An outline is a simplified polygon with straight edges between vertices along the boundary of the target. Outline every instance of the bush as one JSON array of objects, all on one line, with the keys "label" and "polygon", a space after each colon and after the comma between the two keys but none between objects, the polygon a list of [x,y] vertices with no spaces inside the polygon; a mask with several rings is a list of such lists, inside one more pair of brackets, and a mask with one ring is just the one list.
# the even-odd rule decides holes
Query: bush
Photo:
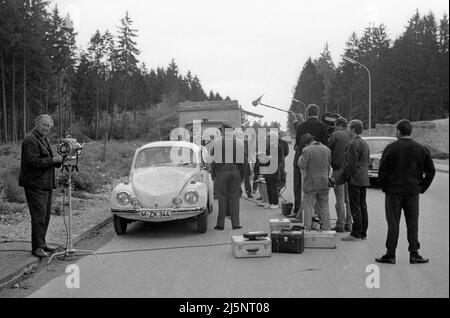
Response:
[{"label": "bush", "polygon": [[20,170],[20,167],[16,166],[13,166],[2,173],[1,177],[4,197],[7,201],[11,202],[20,203],[26,203],[26,199],[25,194],[23,188],[19,187],[18,182]]}]

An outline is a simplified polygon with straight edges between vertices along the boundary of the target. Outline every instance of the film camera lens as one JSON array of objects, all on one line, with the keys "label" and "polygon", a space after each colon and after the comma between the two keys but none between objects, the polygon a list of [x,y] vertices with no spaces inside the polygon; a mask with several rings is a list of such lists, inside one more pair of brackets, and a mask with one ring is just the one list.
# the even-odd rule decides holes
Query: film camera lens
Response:
[{"label": "film camera lens", "polygon": [[81,152],[82,148],[82,145],[74,138],[70,138],[70,135],[66,138],[61,140],[57,147],[57,151],[59,155],[63,156],[66,160],[75,160]]}]

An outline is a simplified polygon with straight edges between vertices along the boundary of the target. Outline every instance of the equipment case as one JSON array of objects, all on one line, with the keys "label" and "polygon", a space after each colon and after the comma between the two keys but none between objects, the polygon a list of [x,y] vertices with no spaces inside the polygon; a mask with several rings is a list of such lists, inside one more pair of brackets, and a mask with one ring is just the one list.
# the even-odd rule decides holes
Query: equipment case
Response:
[{"label": "equipment case", "polygon": [[232,242],[231,247],[233,255],[237,258],[246,258],[267,257],[271,257],[271,239],[267,237],[257,240],[248,240],[241,236],[232,236],[231,240]]},{"label": "equipment case", "polygon": [[299,254],[303,253],[304,249],[304,231],[275,231],[271,233],[272,247],[272,253],[292,253]]},{"label": "equipment case", "polygon": [[269,222],[270,228],[270,232],[277,231],[281,231],[285,230],[290,231],[291,229],[291,221],[287,218],[280,218],[276,219],[270,219]]},{"label": "equipment case", "polygon": [[305,247],[306,248],[329,249],[336,249],[336,231],[304,231]]}]

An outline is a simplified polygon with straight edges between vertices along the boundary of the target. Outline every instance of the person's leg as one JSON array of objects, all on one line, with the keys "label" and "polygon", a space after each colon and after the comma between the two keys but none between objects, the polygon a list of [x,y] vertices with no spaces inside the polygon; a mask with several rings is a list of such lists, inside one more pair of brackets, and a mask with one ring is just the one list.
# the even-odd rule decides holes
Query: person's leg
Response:
[{"label": "person's leg", "polygon": [[297,166],[295,167],[294,168],[293,184],[294,196],[294,207],[292,213],[293,214],[298,214],[298,213],[301,209],[301,201],[302,197],[301,186],[301,174],[300,170]]},{"label": "person's leg", "polygon": [[339,229],[344,229],[344,228],[346,224],[346,219],[344,202],[345,190],[345,185],[334,186],[334,192],[336,200],[335,208],[336,210],[337,217],[336,228]]},{"label": "person's leg", "polygon": [[356,186],[349,185],[349,191],[350,207],[353,220],[353,224],[352,229],[351,236],[358,238],[361,238],[362,226],[361,206],[360,201],[361,196],[360,195],[360,187]]},{"label": "person's leg", "polygon": [[322,229],[323,231],[327,231],[331,230],[330,214],[329,209],[329,192],[328,190],[326,191],[322,191],[317,193],[316,200],[318,204],[318,209],[321,220],[322,225]]},{"label": "person's leg", "polygon": [[214,183],[217,190],[218,200],[218,207],[217,228],[223,228],[225,224],[225,217],[229,207],[228,208],[227,187],[227,183],[228,171],[221,171],[217,173],[216,179]]},{"label": "person's leg", "polygon": [[48,228],[50,221],[51,211],[52,203],[52,199],[53,191],[48,191],[47,198],[47,206],[45,218],[44,238],[44,245],[46,245],[46,236]]},{"label": "person's leg", "polygon": [[304,221],[303,219],[305,230],[311,230],[312,224],[312,218],[316,193],[314,192],[309,192],[307,193],[303,193],[303,203],[302,201],[303,207],[303,211]]},{"label": "person's leg", "polygon": [[387,238],[386,243],[387,255],[391,257],[395,257],[399,234],[399,229],[401,214],[401,208],[402,210],[401,201],[401,197],[392,195],[386,193],[385,200],[385,209],[386,217],[388,228]]},{"label": "person's leg", "polygon": [[35,250],[39,248],[43,248],[45,245],[45,232],[48,225],[46,225],[47,219],[47,215],[48,193],[49,192],[35,189],[25,188],[25,193],[31,217],[32,233],[31,232],[32,240],[32,250]]},{"label": "person's leg", "polygon": [[366,198],[367,188],[363,187],[360,190],[360,196],[361,216],[361,227],[362,225],[361,232],[361,237],[363,238],[367,237],[367,232],[369,224],[368,213]]},{"label": "person's leg", "polygon": [[344,186],[344,198],[346,214],[346,224],[345,222],[346,231],[351,231],[351,229],[353,221],[351,212],[350,208],[350,204],[348,187],[348,183],[345,183]]},{"label": "person's leg", "polygon": [[420,245],[418,237],[419,223],[419,195],[413,196],[404,197],[403,206],[406,221],[407,229],[407,235],[409,246],[409,253],[417,255],[420,248]]},{"label": "person's leg", "polygon": [[270,205],[274,205],[274,197],[277,195],[276,190],[276,185],[272,177],[268,176],[266,176],[265,181],[266,179],[266,183],[268,196],[269,203]]},{"label": "person's leg", "polygon": [[235,228],[240,226],[240,218],[239,214],[240,210],[240,196],[238,191],[235,190],[241,186],[240,179],[240,175],[238,169],[231,171],[230,175],[228,193],[229,198],[228,205],[230,210],[232,227]]}]

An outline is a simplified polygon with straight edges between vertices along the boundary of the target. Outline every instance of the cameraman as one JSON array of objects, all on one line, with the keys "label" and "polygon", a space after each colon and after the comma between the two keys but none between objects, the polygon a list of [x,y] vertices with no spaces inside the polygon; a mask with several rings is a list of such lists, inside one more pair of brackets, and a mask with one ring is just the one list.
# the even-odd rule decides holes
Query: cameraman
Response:
[{"label": "cameraman", "polygon": [[26,197],[31,217],[32,233],[32,254],[37,257],[42,258],[48,256],[47,252],[53,253],[55,250],[47,246],[45,238],[49,223],[51,211],[52,197],[52,191],[56,188],[55,169],[61,167],[64,158],[60,155],[54,156],[47,137],[53,125],[53,121],[50,115],[40,115],[35,120],[35,127],[25,138],[22,144],[21,157],[21,166],[19,180],[19,186],[24,187]]}]

